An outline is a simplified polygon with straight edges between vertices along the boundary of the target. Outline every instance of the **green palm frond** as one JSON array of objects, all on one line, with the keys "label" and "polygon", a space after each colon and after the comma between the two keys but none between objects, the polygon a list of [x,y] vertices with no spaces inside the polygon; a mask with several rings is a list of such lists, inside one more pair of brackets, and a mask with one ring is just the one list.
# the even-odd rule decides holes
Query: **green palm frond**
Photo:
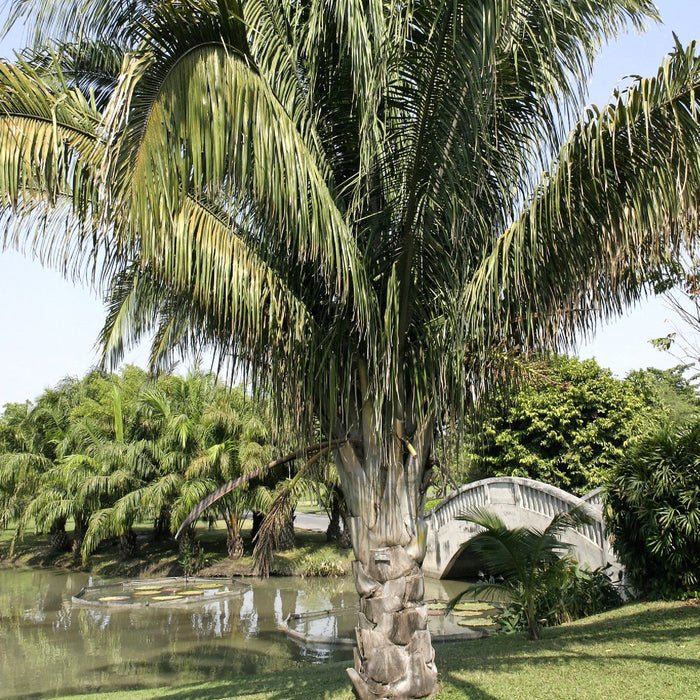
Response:
[{"label": "green palm frond", "polygon": [[558,342],[570,343],[579,329],[591,329],[597,319],[616,313],[644,293],[644,284],[655,269],[662,269],[670,250],[678,249],[698,229],[698,178],[700,174],[700,154],[697,147],[698,113],[700,106],[700,62],[694,43],[685,50],[678,47],[661,68],[656,78],[639,80],[601,111],[592,108],[570,135],[551,174],[545,174],[531,202],[503,235],[464,291],[463,308],[468,309],[467,324],[473,337],[493,336],[510,338],[530,348]]}]

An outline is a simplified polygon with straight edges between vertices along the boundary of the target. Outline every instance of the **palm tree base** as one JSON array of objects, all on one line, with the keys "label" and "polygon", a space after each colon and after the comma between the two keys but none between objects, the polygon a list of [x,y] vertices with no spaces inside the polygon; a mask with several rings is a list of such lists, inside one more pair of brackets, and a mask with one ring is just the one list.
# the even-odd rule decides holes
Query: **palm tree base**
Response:
[{"label": "palm tree base", "polygon": [[125,560],[130,559],[135,557],[138,549],[136,533],[131,529],[119,537],[119,545],[120,557]]},{"label": "palm tree base", "polygon": [[227,544],[228,558],[234,560],[242,558],[244,554],[244,545],[242,536],[238,534],[235,536],[227,538]]},{"label": "palm tree base", "polygon": [[356,631],[355,664],[348,671],[356,696],[362,700],[375,700],[379,698],[430,698],[438,691],[437,672],[428,624],[427,606],[423,603],[424,583],[422,569],[403,546],[394,546],[376,550],[368,559],[367,564],[357,560],[353,564],[353,572],[360,599],[360,609]]}]

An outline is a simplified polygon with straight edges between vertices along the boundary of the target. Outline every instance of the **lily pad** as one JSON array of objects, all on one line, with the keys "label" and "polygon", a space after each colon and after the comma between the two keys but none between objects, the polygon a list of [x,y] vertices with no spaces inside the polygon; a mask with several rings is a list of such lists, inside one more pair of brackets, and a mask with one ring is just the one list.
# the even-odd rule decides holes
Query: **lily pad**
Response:
[{"label": "lily pad", "polygon": [[451,613],[452,616],[465,618],[468,617],[483,617],[483,611],[477,610],[462,610],[454,609]]},{"label": "lily pad", "polygon": [[153,601],[161,602],[166,601],[172,601],[181,599],[183,597],[180,595],[157,595],[152,598]]},{"label": "lily pad", "polygon": [[105,596],[98,599],[101,602],[116,602],[128,600],[131,598],[127,595],[113,595],[111,596]]},{"label": "lily pad", "polygon": [[455,607],[456,610],[481,610],[481,611],[494,609],[492,603],[472,601],[474,602],[464,602],[458,603]]},{"label": "lily pad", "polygon": [[200,583],[195,586],[196,589],[209,590],[217,589],[220,588],[221,584],[215,583],[211,582],[213,583]]},{"label": "lily pad", "polygon": [[465,627],[493,627],[495,626],[492,620],[487,618],[476,618],[472,619],[468,618],[469,619],[461,619],[457,621],[457,625]]},{"label": "lily pad", "polygon": [[149,590],[140,590],[134,591],[133,595],[137,597],[149,597],[161,593],[163,589],[153,589]]},{"label": "lily pad", "polygon": [[203,591],[199,590],[183,590],[179,592],[180,597],[181,596],[199,596],[203,595]]}]

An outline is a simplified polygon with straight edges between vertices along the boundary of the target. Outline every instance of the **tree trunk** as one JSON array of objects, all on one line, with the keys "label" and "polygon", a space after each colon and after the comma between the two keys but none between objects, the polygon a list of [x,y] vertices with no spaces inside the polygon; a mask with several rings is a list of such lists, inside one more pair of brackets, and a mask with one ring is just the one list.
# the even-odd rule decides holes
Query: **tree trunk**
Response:
[{"label": "tree trunk", "polygon": [[223,518],[225,519],[227,530],[227,545],[228,557],[233,560],[242,558],[244,551],[244,545],[238,519],[231,515],[228,517]]},{"label": "tree trunk", "polygon": [[155,519],[153,524],[154,528],[153,532],[154,540],[159,541],[170,535],[170,511],[169,507],[163,507]]},{"label": "tree trunk", "polygon": [[119,544],[120,558],[125,559],[123,560],[134,558],[137,552],[137,539],[136,534],[133,529],[129,529],[119,537]]},{"label": "tree trunk", "polygon": [[326,531],[326,538],[328,542],[340,542],[342,534],[341,522],[340,503],[337,494],[333,493],[331,504],[330,522]]},{"label": "tree trunk", "polygon": [[293,512],[283,522],[277,538],[277,544],[276,551],[283,551],[293,549],[295,545],[294,522],[294,515]]},{"label": "tree trunk", "polygon": [[356,560],[353,564],[353,575],[360,598],[354,668],[348,670],[357,697],[363,700],[382,698],[422,698],[432,696],[437,691],[437,672],[428,624],[427,606],[423,603],[424,589],[424,578],[414,546],[381,546],[363,524],[360,518],[352,518],[353,541],[365,542],[364,553],[355,548]]},{"label": "tree trunk", "polygon": [[77,517],[75,519],[73,540],[72,545],[72,550],[74,559],[77,563],[81,558],[81,550],[89,522],[89,518]]},{"label": "tree trunk", "polygon": [[362,449],[348,442],[336,451],[335,458],[350,515],[348,521],[355,558],[353,565],[354,580],[360,597],[354,667],[347,670],[357,697],[361,700],[432,697],[438,690],[437,672],[428,624],[427,606],[423,603],[424,580],[421,568],[426,546],[426,527],[422,516],[429,471],[427,466],[432,443],[432,420],[415,433],[409,450],[398,429],[380,446],[370,425],[365,431]]},{"label": "tree trunk", "polygon": [[254,543],[257,535],[261,527],[265,517],[264,513],[254,511],[252,515],[252,524],[251,539]]},{"label": "tree trunk", "polygon": [[70,542],[65,529],[66,518],[61,518],[52,524],[49,531],[50,536],[51,550],[54,552],[59,553],[67,551],[70,549]]}]

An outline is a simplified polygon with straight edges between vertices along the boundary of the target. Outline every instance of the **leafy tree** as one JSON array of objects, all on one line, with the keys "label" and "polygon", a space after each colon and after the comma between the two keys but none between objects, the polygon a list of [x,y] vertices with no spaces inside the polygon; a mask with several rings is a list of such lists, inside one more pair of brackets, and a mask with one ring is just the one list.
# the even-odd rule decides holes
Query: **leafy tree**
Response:
[{"label": "leafy tree", "polygon": [[[17,485],[28,494],[16,513],[16,537],[21,537],[28,522],[33,519],[39,531],[49,531],[57,539],[67,521],[73,520],[73,550],[76,558],[80,556],[84,538],[93,517],[98,511],[132,488],[139,472],[145,470],[143,444],[125,439],[123,398],[115,378],[92,372],[83,379],[64,382],[57,391],[49,390],[39,400],[31,415],[37,436],[38,449],[8,457],[8,464],[14,465],[23,460],[30,464],[40,461],[41,470],[31,475],[23,473]],[[124,544],[134,541],[133,533],[123,532]]]},{"label": "leafy tree", "polygon": [[517,392],[502,399],[498,408],[492,407],[492,417],[485,419],[472,443],[472,454],[465,456],[468,466],[467,479],[483,478],[487,476],[519,476],[533,478],[581,495],[601,485],[612,468],[623,454],[625,442],[647,424],[652,407],[635,385],[615,379],[609,370],[604,370],[593,360],[580,361],[570,357],[553,357],[548,360],[532,364],[526,376],[530,381]]},{"label": "leafy tree", "polygon": [[633,371],[628,374],[626,379],[643,397],[645,403],[649,409],[650,418],[654,421],[665,423],[684,423],[696,417],[700,411],[700,398],[695,381],[687,376],[688,365],[680,365],[673,368],[662,370],[654,368]]},{"label": "leafy tree", "polygon": [[38,248],[73,272],[89,267],[112,291],[104,337],[108,356],[117,359],[125,342],[154,329],[153,360],[166,363],[175,352],[208,345],[256,380],[301,436],[311,434],[318,419],[336,463],[349,510],[360,604],[357,665],[349,673],[359,696],[422,697],[436,690],[437,675],[422,605],[423,507],[436,428],[442,420],[458,419],[493,380],[494,355],[518,347],[522,353],[570,342],[577,331],[644,294],[644,282],[697,226],[700,168],[697,110],[700,64],[695,47],[677,48],[654,79],[638,81],[600,110],[590,107],[572,129],[570,117],[580,109],[593,56],[603,40],[655,13],[650,0],[538,0],[351,4],[306,0],[302,3],[190,0],[176,3],[16,0],[14,10],[34,26],[37,44],[18,65],[0,65],[0,187],[10,240],[26,240],[25,223],[41,221]]},{"label": "leafy tree", "polygon": [[611,476],[605,495],[606,517],[614,548],[634,589],[643,597],[673,598],[684,595],[697,595],[700,590],[700,421],[696,420],[685,426],[666,424],[633,441]]},{"label": "leafy tree", "polygon": [[70,548],[70,542],[65,527],[70,514],[64,509],[39,508],[39,503],[52,504],[52,495],[56,495],[48,481],[47,475],[56,467],[67,439],[72,411],[80,400],[81,390],[80,382],[73,378],[66,378],[55,388],[46,390],[39,398],[28,414],[25,426],[25,435],[19,451],[10,451],[0,456],[0,483],[5,491],[11,494],[6,500],[5,520],[15,520],[15,532],[11,544],[11,551],[23,535],[26,523],[33,517],[37,517],[37,530],[50,533],[52,550],[60,552]]}]

